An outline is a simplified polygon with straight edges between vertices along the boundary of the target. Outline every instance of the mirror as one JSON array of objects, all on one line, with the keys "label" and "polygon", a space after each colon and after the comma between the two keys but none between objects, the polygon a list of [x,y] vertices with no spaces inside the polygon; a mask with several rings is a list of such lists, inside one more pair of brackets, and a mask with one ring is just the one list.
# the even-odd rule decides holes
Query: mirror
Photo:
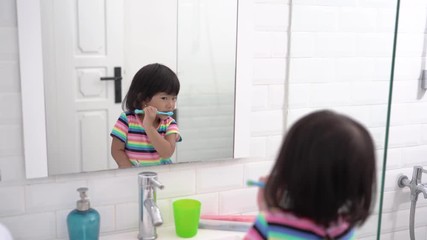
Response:
[{"label": "mirror", "polygon": [[123,79],[121,95],[125,95],[134,73],[144,65],[155,62],[163,63],[176,71],[181,82],[181,91],[179,95],[177,120],[184,141],[177,144],[175,162],[186,162],[217,159],[228,159],[245,155],[245,147],[240,147],[235,136],[240,130],[234,128],[235,97],[236,73],[237,1],[191,1],[126,1],[104,0],[84,1],[76,0],[64,1],[40,0],[39,13],[33,13],[36,17],[41,15],[41,27],[43,73],[46,113],[46,125],[47,151],[48,175],[93,171],[118,168],[109,151],[111,140],[109,134],[121,111],[120,103],[115,103],[115,86],[114,82],[100,81],[101,77],[113,76],[115,67],[120,66]]},{"label": "mirror", "polygon": [[207,1],[191,0],[180,1],[178,3],[178,46],[177,63],[178,75],[182,82],[182,89],[179,96],[178,107],[178,116],[181,135],[186,139],[181,143],[177,144],[177,158],[178,162],[198,161],[202,160],[225,159],[233,157],[233,144],[235,83],[236,41],[237,1],[223,0],[211,0]]}]

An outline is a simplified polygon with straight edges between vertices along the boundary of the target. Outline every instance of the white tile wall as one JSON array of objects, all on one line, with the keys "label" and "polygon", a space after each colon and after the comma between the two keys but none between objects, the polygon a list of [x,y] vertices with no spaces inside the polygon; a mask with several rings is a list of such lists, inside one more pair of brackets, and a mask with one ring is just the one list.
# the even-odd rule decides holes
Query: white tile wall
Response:
[{"label": "white tile wall", "polygon": [[237,214],[247,212],[251,212],[256,211],[256,202],[257,188],[248,188],[244,189],[221,192],[219,195],[219,214]]},{"label": "white tile wall", "polygon": [[[427,43],[425,35],[426,31],[427,3],[423,1],[414,1],[408,2],[402,1],[397,50],[394,88],[393,93],[392,117],[389,141],[390,164],[387,164],[384,199],[384,213],[382,228],[382,238],[387,239],[410,239],[408,230],[410,202],[408,189],[400,189],[396,187],[397,178],[404,173],[411,178],[413,165],[419,165],[427,167],[425,132],[426,115],[425,110],[425,92],[419,88],[419,79],[421,71],[425,66],[425,51]],[[417,202],[417,207],[415,215],[415,231],[416,239],[426,239],[426,210],[427,200],[420,195]]]},{"label": "white tile wall", "polygon": [[[384,0],[294,0],[291,7],[288,0],[254,0],[240,2],[241,8],[249,12],[239,15],[248,17],[240,20],[251,23],[252,27],[242,43],[252,47],[251,51],[240,60],[253,66],[246,70],[252,85],[252,114],[247,118],[251,123],[251,158],[227,162],[223,161],[150,168],[158,174],[166,189],[158,191],[158,204],[162,210],[166,225],[172,225],[172,201],[179,198],[191,197],[203,201],[202,214],[250,214],[256,212],[256,189],[244,186],[247,179],[255,179],[268,173],[272,166],[286,128],[302,115],[315,109],[327,107],[346,113],[359,120],[369,128],[375,140],[380,169],[384,144],[386,111],[396,1]],[[2,0],[0,4],[0,73],[2,77],[0,84],[0,130],[4,137],[0,141],[0,221],[8,227],[16,239],[65,239],[67,235],[65,219],[70,210],[74,208],[77,197],[76,187],[88,186],[92,204],[102,215],[102,234],[137,229],[137,169],[59,176],[36,180],[25,180],[24,162],[23,158],[16,9],[16,0]],[[387,168],[385,183],[381,239],[408,239],[409,196],[407,189],[396,188],[396,180],[402,174],[410,175],[414,164],[426,165],[427,139],[427,118],[424,93],[417,90],[420,71],[425,64],[424,53],[427,45],[425,35],[427,11],[426,0],[413,0],[402,3],[401,22],[396,63],[395,82]],[[427,200],[420,197],[417,210],[416,229],[417,239],[427,239]],[[375,213],[359,231],[359,239],[376,239],[378,205]]]},{"label": "white tile wall", "polygon": [[3,187],[0,189],[1,203],[0,208],[0,212],[3,216],[14,215],[24,214],[25,212],[25,204],[24,199],[25,201],[24,187],[22,186],[9,186],[11,187],[5,186],[7,187]]},{"label": "white tile wall", "polygon": [[68,181],[70,182],[56,183],[50,183],[34,184],[25,186],[26,212],[41,212],[57,210],[64,208],[69,208],[75,204],[74,198],[75,200],[79,195],[77,191],[69,191],[69,189],[76,189],[82,186],[86,186],[85,181]]},{"label": "white tile wall", "polygon": [[138,226],[138,217],[139,207],[137,203],[133,202],[130,203],[118,204],[117,203],[115,211],[116,209],[117,230],[124,230],[128,229],[137,228]]}]

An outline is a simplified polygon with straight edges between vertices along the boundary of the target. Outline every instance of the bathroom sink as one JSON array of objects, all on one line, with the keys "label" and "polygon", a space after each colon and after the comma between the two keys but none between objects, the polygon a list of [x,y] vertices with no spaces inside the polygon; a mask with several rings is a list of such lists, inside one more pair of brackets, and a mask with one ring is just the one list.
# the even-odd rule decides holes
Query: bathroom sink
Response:
[{"label": "bathroom sink", "polygon": [[208,239],[215,240],[242,240],[243,238],[243,234],[242,236],[238,235],[231,235],[229,236],[225,236],[217,238],[210,238]]},{"label": "bathroom sink", "polygon": [[[199,240],[239,240],[243,239],[244,234],[243,232],[225,231],[206,229],[198,229],[198,234],[190,239]],[[174,227],[171,227],[166,229],[160,230],[158,232],[158,239],[162,240],[163,239],[173,240],[174,239],[181,240],[184,238],[181,238],[176,235]]]},{"label": "bathroom sink", "polygon": [[[197,235],[188,239],[195,240],[241,240],[245,234],[244,232],[226,231],[215,230],[207,229],[198,229]],[[158,227],[157,230],[158,240],[182,240],[185,238],[181,238],[176,235],[174,227]],[[113,235],[105,235],[100,237],[100,240],[136,240],[138,232],[135,231],[131,232],[118,233]]]}]

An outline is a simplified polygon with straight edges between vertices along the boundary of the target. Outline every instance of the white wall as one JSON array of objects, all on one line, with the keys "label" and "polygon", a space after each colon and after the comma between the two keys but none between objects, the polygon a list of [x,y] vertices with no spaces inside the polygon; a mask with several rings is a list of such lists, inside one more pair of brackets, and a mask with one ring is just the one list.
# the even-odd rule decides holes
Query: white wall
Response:
[{"label": "white wall", "polygon": [[[368,128],[375,141],[378,169],[382,170],[382,157],[384,153],[385,128],[387,112],[388,92],[392,55],[394,17],[396,1],[293,1],[291,14],[290,60],[289,58],[288,100],[289,106],[287,120],[288,124],[292,123],[302,115],[319,108],[330,108],[349,115],[358,120]],[[375,239],[378,219],[378,205],[367,222],[357,233],[358,239]],[[379,177],[382,171],[378,171]]]},{"label": "white wall", "polygon": [[[384,138],[385,108],[387,97],[387,80],[391,50],[392,22],[381,20],[394,18],[394,10],[390,0],[369,1],[365,0],[325,1],[320,6],[315,0],[295,1],[291,9],[287,0],[249,0],[240,2],[240,8],[244,10],[246,33],[244,44],[252,49],[237,60],[253,67],[247,70],[252,86],[252,114],[247,118],[251,123],[251,158],[230,161],[184,164],[149,168],[159,173],[159,179],[166,187],[157,194],[167,226],[171,224],[171,202],[178,197],[191,197],[203,200],[203,213],[217,214],[256,213],[255,201],[256,189],[245,187],[245,179],[255,179],[269,171],[286,126],[285,121],[291,123],[302,114],[315,108],[330,107],[349,113],[368,126],[376,141],[380,162],[382,158],[381,146]],[[0,71],[2,78],[0,85],[0,131],[4,134],[0,141],[0,167],[2,179],[0,183],[0,221],[8,227],[16,239],[64,239],[66,235],[65,216],[75,205],[77,187],[88,186],[92,204],[102,215],[101,233],[106,234],[120,231],[137,229],[137,174],[140,170],[130,169],[61,176],[29,181],[25,179],[22,139],[22,122],[20,98],[18,46],[15,0],[2,0],[0,4]],[[418,74],[425,61],[421,56],[425,45],[424,35],[426,18],[426,2],[421,0],[407,1],[401,16],[402,30],[396,73],[392,129],[390,134],[390,147],[386,180],[382,239],[407,239],[408,223],[409,195],[396,188],[396,176],[400,173],[411,174],[411,167],[415,164],[425,164],[421,154],[425,151],[426,140],[425,133],[427,119],[423,111],[424,96],[419,100],[415,97]],[[417,235],[421,239],[426,239],[427,201],[420,197],[417,221]],[[375,239],[377,221],[369,221],[359,232],[359,237],[365,239]],[[344,78],[346,87],[353,86],[352,92],[345,88],[340,88],[339,80]],[[334,89],[334,94],[321,95],[329,88]],[[288,29],[292,33],[289,42]],[[354,36],[360,41],[352,42]],[[348,41],[357,45],[348,45]]]}]

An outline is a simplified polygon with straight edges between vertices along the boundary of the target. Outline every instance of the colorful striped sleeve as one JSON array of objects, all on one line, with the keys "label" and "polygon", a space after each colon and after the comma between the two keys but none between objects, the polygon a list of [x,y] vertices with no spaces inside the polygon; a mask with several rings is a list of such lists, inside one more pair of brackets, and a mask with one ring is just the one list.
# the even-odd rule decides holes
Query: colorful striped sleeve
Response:
[{"label": "colorful striped sleeve", "polygon": [[168,123],[168,124],[165,135],[167,136],[168,135],[173,134],[177,134],[177,142],[181,142],[182,140],[182,139],[179,133],[179,129],[177,124],[175,120],[172,117],[171,119]]},{"label": "colorful striped sleeve", "polygon": [[129,126],[128,119],[125,113],[122,113],[114,126],[110,135],[117,138],[126,144],[128,132]]},{"label": "colorful striped sleeve", "polygon": [[267,233],[268,225],[266,221],[265,217],[263,214],[259,214],[256,218],[254,225],[250,228],[244,238],[244,240],[264,240],[268,238]]}]

